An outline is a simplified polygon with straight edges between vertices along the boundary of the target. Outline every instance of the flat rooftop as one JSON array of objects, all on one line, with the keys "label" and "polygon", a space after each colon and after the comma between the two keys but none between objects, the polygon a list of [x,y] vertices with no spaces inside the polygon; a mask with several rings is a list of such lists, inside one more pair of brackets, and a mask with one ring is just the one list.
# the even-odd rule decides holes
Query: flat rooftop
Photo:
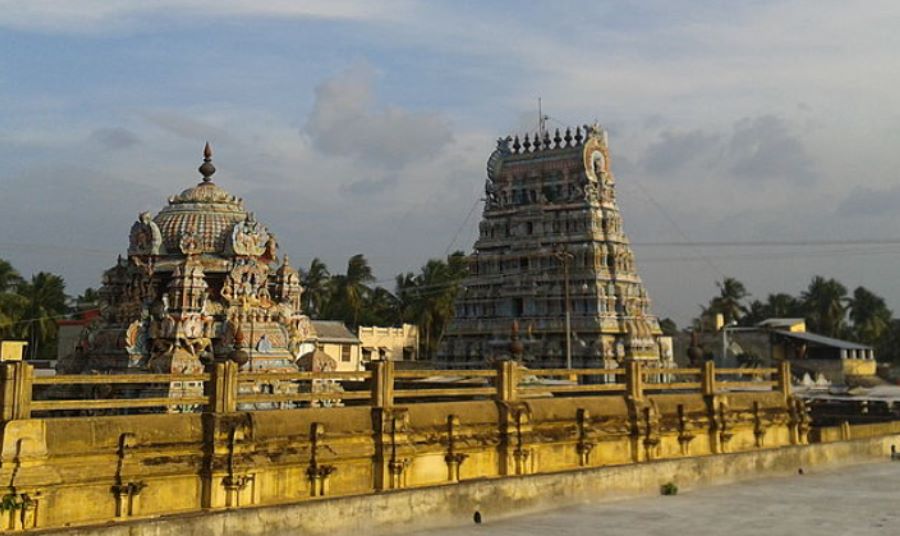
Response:
[{"label": "flat rooftop", "polygon": [[709,536],[792,535],[814,534],[818,536],[899,534],[900,520],[900,462],[887,462],[859,465],[830,470],[805,470],[803,475],[763,479],[719,486],[682,490],[675,496],[656,496],[574,506],[551,511],[495,520],[485,517],[481,525],[474,524],[471,518],[459,527],[409,533],[418,536],[482,535],[487,536],[562,536],[611,534],[619,536],[672,535]]}]

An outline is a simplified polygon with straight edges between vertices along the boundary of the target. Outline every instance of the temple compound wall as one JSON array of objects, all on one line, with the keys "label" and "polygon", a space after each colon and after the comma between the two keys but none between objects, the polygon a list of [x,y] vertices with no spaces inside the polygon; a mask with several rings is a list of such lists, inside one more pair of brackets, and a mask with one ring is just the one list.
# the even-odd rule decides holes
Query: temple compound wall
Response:
[{"label": "temple compound wall", "polygon": [[[11,530],[89,525],[175,514],[275,505],[503,478],[707,456],[713,454],[751,452],[805,444],[811,428],[802,404],[791,396],[788,369],[761,371],[769,376],[738,382],[735,370],[681,369],[674,372],[697,381],[661,383],[657,372],[636,362],[617,370],[527,370],[508,360],[493,369],[468,372],[485,382],[464,388],[407,388],[410,379],[440,372],[395,370],[393,362],[380,362],[364,373],[281,373],[280,381],[366,374],[365,390],[346,390],[347,406],[262,410],[267,402],[334,396],[300,392],[260,394],[239,387],[262,373],[240,372],[234,362],[219,363],[203,381],[208,390],[193,413],[140,413],[142,406],[177,405],[171,398],[140,399],[35,400],[32,392],[47,385],[107,381],[114,376],[65,375],[36,378],[28,363],[6,363],[0,370],[0,407],[2,414],[0,477],[4,483],[2,527]],[[530,384],[530,375],[558,376],[612,374],[621,381],[614,384],[569,384],[552,387]],[[164,377],[135,374],[115,378],[120,382],[165,381]],[[106,415],[116,407],[128,409],[126,414]]]}]

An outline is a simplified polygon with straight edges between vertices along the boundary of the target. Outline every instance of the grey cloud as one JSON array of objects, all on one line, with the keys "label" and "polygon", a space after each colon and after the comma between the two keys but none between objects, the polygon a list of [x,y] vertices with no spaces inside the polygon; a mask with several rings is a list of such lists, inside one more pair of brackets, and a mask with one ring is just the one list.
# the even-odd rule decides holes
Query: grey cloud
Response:
[{"label": "grey cloud", "polygon": [[118,127],[112,128],[98,128],[91,133],[91,138],[95,140],[107,148],[116,150],[121,149],[125,149],[137,144],[141,141],[136,134],[127,129]]},{"label": "grey cloud", "polygon": [[71,162],[46,166],[35,166],[16,176],[0,176],[0,182],[9,187],[0,198],[0,225],[3,229],[2,255],[24,274],[45,270],[64,275],[69,293],[76,293],[88,286],[98,286],[103,269],[113,264],[117,255],[127,249],[129,228],[142,210],[158,210],[159,200],[164,198],[164,193],[146,185],[116,179],[103,172]]},{"label": "grey cloud", "polygon": [[801,141],[791,133],[786,123],[778,117],[769,115],[748,119],[744,119],[736,122],[729,146],[728,157],[731,162],[731,171],[738,177],[760,180],[777,178],[798,181],[809,181],[815,178],[813,162]]},{"label": "grey cloud", "polygon": [[347,192],[354,195],[373,195],[379,193],[396,182],[396,179],[391,177],[384,177],[386,178],[368,179],[364,179],[356,180],[343,187],[342,189]]},{"label": "grey cloud", "polygon": [[648,146],[639,163],[643,170],[654,175],[675,172],[696,173],[700,175],[761,181],[780,180],[790,183],[813,181],[816,177],[814,163],[800,138],[792,134],[790,126],[782,119],[771,115],[735,120],[730,132],[726,130],[710,131],[699,129],[680,131],[670,129],[662,130]]},{"label": "grey cloud", "polygon": [[701,130],[693,130],[686,132],[679,132],[665,131],[661,133],[659,139],[648,148],[643,164],[647,170],[653,173],[660,173],[680,170],[693,161],[718,151],[721,143],[721,136],[706,133]]},{"label": "grey cloud", "polygon": [[858,186],[851,191],[841,202],[836,209],[836,213],[843,216],[862,215],[877,216],[890,213],[894,215],[900,208],[900,185],[885,189],[874,189]]},{"label": "grey cloud", "polygon": [[234,139],[226,130],[204,121],[188,117],[180,113],[165,111],[156,111],[144,115],[146,120],[165,131],[195,142],[206,140],[231,143]]},{"label": "grey cloud", "polygon": [[416,161],[432,157],[453,140],[448,122],[437,114],[410,111],[397,107],[375,108],[375,101],[372,88],[374,75],[373,70],[365,65],[347,71],[317,86],[314,108],[305,127],[316,148],[329,155],[349,156],[381,169],[396,170]]}]

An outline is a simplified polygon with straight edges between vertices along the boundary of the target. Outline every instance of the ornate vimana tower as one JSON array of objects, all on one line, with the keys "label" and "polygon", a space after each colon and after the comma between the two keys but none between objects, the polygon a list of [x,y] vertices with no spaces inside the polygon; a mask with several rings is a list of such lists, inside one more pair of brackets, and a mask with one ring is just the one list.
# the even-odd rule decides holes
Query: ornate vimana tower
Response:
[{"label": "ornate vimana tower", "polygon": [[658,360],[670,353],[670,343],[662,336],[657,318],[650,312],[650,300],[638,274],[617,204],[606,133],[596,125],[532,135],[502,138],[487,163],[486,199],[478,238],[474,246],[469,275],[456,299],[455,316],[443,340],[437,361],[450,368],[476,368],[501,358],[514,358],[531,367],[553,368],[566,366],[566,310],[570,311],[572,367],[616,366],[627,360]]},{"label": "ornate vimana tower", "polygon": [[206,145],[199,184],[172,197],[155,217],[143,212],[131,228],[128,254],[103,274],[101,316],[85,331],[75,353],[61,360],[58,368],[65,373],[115,373],[120,372],[197,373],[216,361],[233,360],[244,370],[263,371],[295,371],[301,345],[313,336],[308,318],[301,313],[301,280],[286,256],[279,262],[275,237],[244,208],[243,202],[211,181],[216,169],[211,162],[212,150]]}]

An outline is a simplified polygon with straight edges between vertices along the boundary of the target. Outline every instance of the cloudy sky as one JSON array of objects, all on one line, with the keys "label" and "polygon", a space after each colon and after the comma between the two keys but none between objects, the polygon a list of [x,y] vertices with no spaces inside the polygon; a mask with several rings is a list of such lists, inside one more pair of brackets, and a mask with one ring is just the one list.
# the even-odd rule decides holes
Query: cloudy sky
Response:
[{"label": "cloudy sky", "polygon": [[726,275],[741,278],[756,298],[777,291],[800,292],[814,273],[838,278],[850,287],[862,284],[885,296],[900,311],[900,180],[900,5],[895,1],[765,1],[524,2],[355,0],[0,0],[0,253],[26,274],[45,269],[64,275],[73,294],[98,283],[101,271],[127,248],[127,232],[139,211],[161,209],[167,196],[195,183],[204,140],[215,146],[216,182],[240,196],[274,232],[297,265],[320,256],[337,272],[352,254],[364,253],[388,287],[394,276],[454,249],[471,250],[479,215],[485,162],[498,135],[535,128],[539,95],[553,126],[600,121],[609,131],[624,220],[657,313],[686,323],[715,290],[715,281]]}]

